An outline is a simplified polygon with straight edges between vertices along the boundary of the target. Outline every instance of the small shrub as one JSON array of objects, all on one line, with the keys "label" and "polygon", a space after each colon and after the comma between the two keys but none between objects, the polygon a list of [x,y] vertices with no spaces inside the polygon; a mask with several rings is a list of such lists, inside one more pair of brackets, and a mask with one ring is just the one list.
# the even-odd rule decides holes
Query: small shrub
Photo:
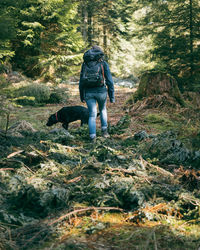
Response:
[{"label": "small shrub", "polygon": [[48,101],[50,97],[50,88],[47,86],[43,84],[30,84],[26,86],[19,89],[18,92],[18,96],[24,96],[35,97],[35,101],[38,103],[44,103],[48,102]]},{"label": "small shrub", "polygon": [[63,103],[67,101],[65,100],[67,100],[69,96],[68,94],[68,90],[65,88],[54,88],[51,93],[50,96],[49,101],[48,99],[48,103]]}]

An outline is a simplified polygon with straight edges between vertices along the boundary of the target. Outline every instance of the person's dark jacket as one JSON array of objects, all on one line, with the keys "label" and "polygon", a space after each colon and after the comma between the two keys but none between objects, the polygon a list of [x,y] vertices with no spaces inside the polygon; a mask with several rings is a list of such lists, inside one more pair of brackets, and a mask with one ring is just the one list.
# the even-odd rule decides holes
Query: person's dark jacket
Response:
[{"label": "person's dark jacket", "polygon": [[[105,82],[106,86],[101,87],[89,88],[85,88],[83,82],[83,64],[82,66],[80,76],[79,86],[80,98],[82,102],[85,100],[85,92],[102,92],[107,91],[107,89],[108,87],[108,95],[111,103],[113,103],[115,102],[114,91],[114,86],[110,70],[108,65],[107,62],[103,61],[102,62],[104,70]],[[99,55],[100,53],[100,51],[96,50],[89,50],[88,52],[89,55],[86,54],[86,60],[90,60],[89,57],[92,58],[90,57],[96,58],[94,54]],[[88,55],[88,59],[87,57]],[[85,58],[84,59],[85,61]],[[106,87],[107,85],[107,88]]]}]

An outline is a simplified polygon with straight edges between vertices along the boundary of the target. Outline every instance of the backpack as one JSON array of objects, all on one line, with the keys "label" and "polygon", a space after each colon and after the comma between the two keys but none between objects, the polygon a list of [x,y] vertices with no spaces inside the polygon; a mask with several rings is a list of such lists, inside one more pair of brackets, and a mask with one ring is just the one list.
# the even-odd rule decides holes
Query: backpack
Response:
[{"label": "backpack", "polygon": [[84,87],[88,88],[101,87],[104,85],[104,71],[103,62],[102,57],[103,59],[103,53],[102,51],[94,50],[89,50],[84,54],[83,59],[84,59],[83,68],[82,80],[83,80]]}]

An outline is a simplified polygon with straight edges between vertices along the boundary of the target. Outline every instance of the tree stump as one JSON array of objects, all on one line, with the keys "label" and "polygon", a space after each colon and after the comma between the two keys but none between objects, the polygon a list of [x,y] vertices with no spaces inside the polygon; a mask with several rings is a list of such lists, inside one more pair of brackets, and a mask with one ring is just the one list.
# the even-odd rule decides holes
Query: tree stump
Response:
[{"label": "tree stump", "polygon": [[182,106],[184,105],[184,101],[178,87],[177,81],[171,76],[169,74],[161,72],[145,72],[141,77],[139,85],[137,90],[135,94],[134,95],[134,100],[135,102],[146,98],[151,98],[151,104],[154,99],[155,105],[163,104],[162,103],[166,105],[169,100],[169,104],[172,104],[174,101],[174,106],[177,103]]}]

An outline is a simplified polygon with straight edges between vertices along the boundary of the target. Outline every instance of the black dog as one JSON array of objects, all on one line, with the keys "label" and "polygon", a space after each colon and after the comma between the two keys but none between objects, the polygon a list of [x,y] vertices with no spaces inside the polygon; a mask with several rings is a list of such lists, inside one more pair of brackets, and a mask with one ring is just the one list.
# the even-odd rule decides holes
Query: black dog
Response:
[{"label": "black dog", "polygon": [[56,123],[61,122],[64,129],[68,130],[68,124],[74,121],[81,120],[81,126],[84,124],[88,124],[89,114],[89,113],[88,109],[82,106],[70,106],[68,107],[64,107],[55,113],[50,116],[46,125],[49,126],[51,126]]}]

